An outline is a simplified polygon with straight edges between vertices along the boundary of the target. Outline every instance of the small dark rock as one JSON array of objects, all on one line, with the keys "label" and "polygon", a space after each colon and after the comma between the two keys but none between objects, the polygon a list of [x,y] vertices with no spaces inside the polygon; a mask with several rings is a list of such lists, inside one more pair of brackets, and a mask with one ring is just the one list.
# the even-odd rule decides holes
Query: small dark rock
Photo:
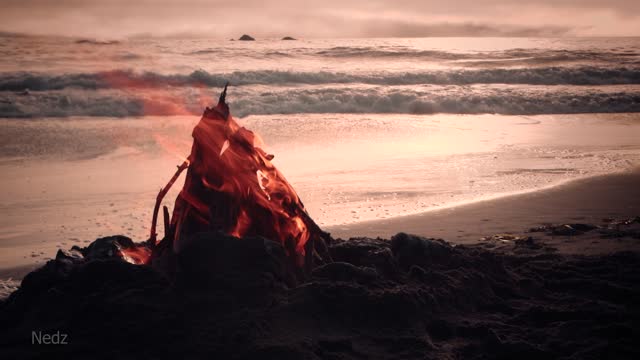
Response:
[{"label": "small dark rock", "polygon": [[527,238],[523,238],[515,240],[515,246],[517,247],[521,247],[531,249],[540,249],[543,247],[541,243],[536,242],[534,238],[532,237],[525,237]]},{"label": "small dark rock", "polygon": [[578,231],[585,232],[587,232],[598,228],[597,226],[589,224],[581,223],[573,223],[568,225],[572,227],[572,228]]},{"label": "small dark rock", "polygon": [[282,40],[289,41],[294,40],[298,40],[294,38],[289,36],[286,36],[282,38]]},{"label": "small dark rock", "polygon": [[529,229],[529,232],[547,232],[550,228],[550,226],[548,225],[541,225],[543,226],[534,227]]},{"label": "small dark rock", "polygon": [[243,41],[255,41],[255,38],[252,37],[246,34],[242,35],[238,40]]},{"label": "small dark rock", "polygon": [[451,257],[453,250],[451,246],[442,240],[434,239],[429,239],[403,233],[398,233],[391,238],[391,249],[400,266],[407,271],[413,265],[418,265],[424,267],[428,267],[434,264],[448,261]]},{"label": "small dark rock", "polygon": [[72,248],[72,249],[68,251],[60,249],[59,248],[56,254],[55,260],[60,261],[64,261],[77,262],[81,261],[85,258],[84,257],[80,251]]},{"label": "small dark rock", "polygon": [[411,266],[411,267],[409,271],[409,275],[413,278],[420,280],[424,280],[427,276],[427,274],[426,270],[419,266],[415,265]]},{"label": "small dark rock", "polygon": [[129,248],[135,245],[131,239],[125,236],[119,235],[100,238],[91,243],[87,248],[81,250],[84,257],[91,259],[123,259],[118,254],[119,248]]},{"label": "small dark rock", "polygon": [[562,224],[564,225],[555,226],[551,229],[551,233],[552,235],[565,236],[572,236],[584,234],[582,233],[584,232],[575,228],[569,224]]},{"label": "small dark rock", "polygon": [[378,276],[378,275],[375,269],[368,267],[357,267],[351,264],[343,262],[334,262],[319,267],[313,270],[312,275],[313,277],[326,279],[334,281],[352,281],[366,283],[374,281]]}]

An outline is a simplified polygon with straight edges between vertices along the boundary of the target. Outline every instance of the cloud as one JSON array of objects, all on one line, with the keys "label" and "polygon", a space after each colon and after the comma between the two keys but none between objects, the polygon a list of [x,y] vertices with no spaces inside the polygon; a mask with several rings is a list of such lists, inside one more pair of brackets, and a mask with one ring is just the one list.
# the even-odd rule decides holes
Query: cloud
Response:
[{"label": "cloud", "polygon": [[419,23],[407,21],[387,21],[380,19],[381,20],[363,22],[361,29],[363,36],[374,37],[543,37],[562,36],[567,34],[571,29],[567,27],[557,26],[535,27],[527,27],[497,24],[493,25],[477,23],[441,23],[437,24]]},{"label": "cloud", "polygon": [[178,34],[198,34],[216,37],[236,37],[246,32],[260,37],[290,35],[311,37],[406,36],[522,36],[599,35],[640,35],[640,2],[621,0],[511,0],[463,0],[451,1],[429,0],[316,0],[305,1],[285,0],[236,0],[232,1],[182,0],[3,0],[0,16],[0,31],[99,37],[123,37],[144,33],[159,36],[170,36]]}]

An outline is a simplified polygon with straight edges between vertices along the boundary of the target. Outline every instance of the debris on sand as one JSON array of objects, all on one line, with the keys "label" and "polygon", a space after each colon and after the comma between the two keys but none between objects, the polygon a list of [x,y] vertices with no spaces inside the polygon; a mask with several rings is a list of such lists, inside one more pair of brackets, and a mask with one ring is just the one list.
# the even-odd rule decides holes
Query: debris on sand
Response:
[{"label": "debris on sand", "polygon": [[635,239],[640,239],[640,216],[635,216],[637,217],[617,220],[613,219],[605,223],[607,224],[599,229],[599,232],[602,238],[618,238],[629,237]]},{"label": "debris on sand", "polygon": [[523,237],[511,234],[505,234],[495,234],[491,236],[482,237],[480,240],[483,241],[498,242],[507,243],[523,239]]},{"label": "debris on sand", "polygon": [[498,251],[502,253],[521,256],[532,255],[538,255],[542,252],[550,253],[558,250],[541,241],[531,236],[522,236],[511,234],[496,234],[491,236],[482,237],[477,245],[479,247],[493,251]]},{"label": "debris on sand", "polygon": [[547,224],[529,229],[529,232],[540,232],[550,236],[578,236],[596,230],[600,234],[602,238],[617,238],[628,237],[636,239],[640,239],[640,215],[632,218],[620,219],[606,218],[602,220],[602,225],[597,225],[581,223],[561,224],[557,225]]},{"label": "debris on sand", "polygon": [[598,226],[588,224],[578,223],[574,223],[570,224],[566,224],[554,225],[549,224],[538,227],[532,228],[528,231],[533,232],[543,232],[549,235],[567,236],[571,236],[580,235],[590,231],[598,228]]},{"label": "debris on sand", "polygon": [[59,252],[55,259],[25,277],[20,288],[0,305],[0,345],[9,359],[32,357],[31,329],[56,329],[69,335],[68,345],[46,348],[49,355],[81,358],[100,345],[101,356],[112,358],[125,353],[131,357],[174,358],[175,352],[186,358],[234,358],[383,359],[592,358],[639,358],[640,352],[634,338],[635,321],[640,315],[637,305],[640,300],[640,254],[628,252],[596,256],[574,256],[535,251],[536,241],[530,238],[512,240],[517,246],[531,247],[527,257],[484,249],[480,246],[453,246],[444,241],[399,233],[390,240],[365,238],[332,241],[328,249],[335,262],[317,266],[306,281],[293,286],[287,279],[286,254],[283,244],[258,237],[235,238],[221,233],[195,234],[175,260],[175,277],[171,278],[156,270],[161,264],[135,265],[112,253],[128,241],[123,236],[98,240],[88,247]]},{"label": "debris on sand", "polygon": [[15,292],[19,287],[20,282],[11,278],[7,278],[9,279],[0,279],[0,301],[5,299],[9,297],[11,293]]}]

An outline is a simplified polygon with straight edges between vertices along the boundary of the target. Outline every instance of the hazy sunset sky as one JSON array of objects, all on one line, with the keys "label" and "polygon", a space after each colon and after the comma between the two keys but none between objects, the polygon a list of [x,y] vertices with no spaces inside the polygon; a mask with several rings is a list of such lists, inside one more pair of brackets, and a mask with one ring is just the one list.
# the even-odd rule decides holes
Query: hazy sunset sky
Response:
[{"label": "hazy sunset sky", "polygon": [[289,35],[303,37],[412,37],[437,36],[640,36],[640,1],[626,0],[437,0],[338,0],[306,1],[282,0],[234,0],[230,1],[202,0],[0,0],[0,31],[11,32],[114,38],[142,35],[167,36],[191,36],[236,37],[244,33],[260,37]]}]

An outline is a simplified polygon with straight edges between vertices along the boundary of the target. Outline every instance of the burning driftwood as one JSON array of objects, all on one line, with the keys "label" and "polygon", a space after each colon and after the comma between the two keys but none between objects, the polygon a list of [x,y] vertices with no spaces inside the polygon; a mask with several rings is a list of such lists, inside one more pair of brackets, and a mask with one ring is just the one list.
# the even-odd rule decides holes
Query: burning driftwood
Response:
[{"label": "burning driftwood", "polygon": [[[296,192],[271,162],[274,156],[265,152],[260,137],[238,124],[231,115],[226,100],[226,85],[216,106],[205,110],[203,116],[193,131],[193,143],[191,153],[167,185],[159,193],[156,203],[149,242],[151,246],[178,254],[192,235],[205,231],[217,230],[237,237],[250,236],[260,236],[282,243],[290,263],[289,267],[298,279],[307,276],[315,263],[327,262],[330,258],[325,247],[330,238],[308,215]],[[156,241],[156,221],[162,199],[183,170],[188,169],[184,186],[177,198],[170,221],[167,207],[164,208],[165,236],[161,242]]]}]

